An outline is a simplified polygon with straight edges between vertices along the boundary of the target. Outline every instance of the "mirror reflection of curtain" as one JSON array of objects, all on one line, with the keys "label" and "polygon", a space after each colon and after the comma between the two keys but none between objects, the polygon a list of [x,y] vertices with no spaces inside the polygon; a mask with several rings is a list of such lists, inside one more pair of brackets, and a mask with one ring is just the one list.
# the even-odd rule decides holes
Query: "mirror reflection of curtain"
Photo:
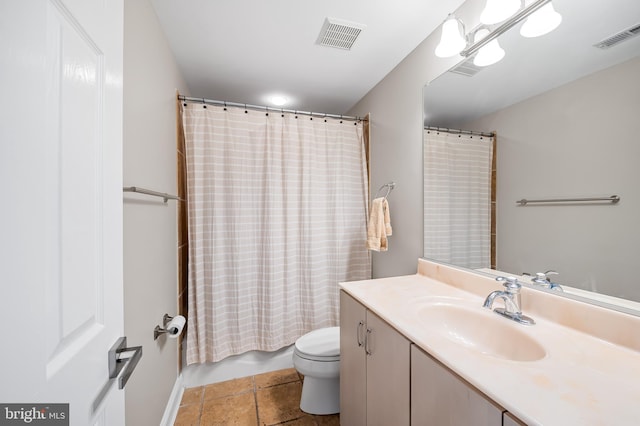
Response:
[{"label": "mirror reflection of curtain", "polygon": [[276,112],[246,111],[242,108],[189,104],[183,107],[186,149],[189,249],[187,363],[215,362],[228,356],[252,350],[272,351],[291,344],[299,337],[313,329],[339,325],[339,282],[367,279],[371,276],[370,256],[365,246],[368,196],[368,185],[362,122]]},{"label": "mirror reflection of curtain", "polygon": [[438,130],[424,129],[424,257],[474,269],[481,268],[488,268],[492,267],[491,222],[492,170],[494,141],[495,137]]}]

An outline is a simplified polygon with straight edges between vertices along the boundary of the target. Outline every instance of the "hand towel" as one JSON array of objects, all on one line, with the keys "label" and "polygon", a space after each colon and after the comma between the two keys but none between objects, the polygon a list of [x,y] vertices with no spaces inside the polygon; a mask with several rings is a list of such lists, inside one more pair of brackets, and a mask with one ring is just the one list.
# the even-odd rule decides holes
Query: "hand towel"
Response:
[{"label": "hand towel", "polygon": [[367,232],[367,249],[377,251],[387,251],[388,247],[388,243],[387,236],[392,234],[392,230],[390,222],[390,216],[388,203],[386,198],[375,198],[372,202]]}]

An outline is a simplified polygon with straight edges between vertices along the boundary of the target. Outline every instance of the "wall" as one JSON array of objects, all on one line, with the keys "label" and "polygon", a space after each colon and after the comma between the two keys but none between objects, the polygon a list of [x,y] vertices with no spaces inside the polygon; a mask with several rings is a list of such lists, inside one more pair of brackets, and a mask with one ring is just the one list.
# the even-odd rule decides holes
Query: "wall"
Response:
[{"label": "wall", "polygon": [[[640,287],[629,284],[628,277],[636,267],[640,232],[637,221],[640,204],[638,194],[640,146],[637,142],[640,125],[637,114],[640,109],[640,86],[636,83],[640,70],[640,59],[637,58],[580,79],[464,125],[463,128],[485,131],[496,130],[498,135],[498,178],[497,182],[498,228],[498,269],[516,273],[526,272],[533,273],[553,269],[561,273],[554,281],[597,292],[640,301]],[[611,196],[615,194],[622,198],[617,205],[530,206],[518,207],[514,201],[521,199]]]},{"label": "wall", "polygon": [[[176,201],[170,201],[166,204],[159,198],[127,193],[124,197],[124,283],[125,331],[129,345],[143,345],[143,356],[125,389],[126,401],[126,423],[132,425],[156,425],[160,423],[178,374],[178,359],[177,340],[163,338],[153,341],[153,328],[161,323],[163,314],[175,315],[177,311],[177,256]],[[125,5],[124,52],[124,89],[123,180],[124,186],[138,186],[162,192],[176,194],[176,90],[187,94],[186,86],[158,23],[155,13],[148,0],[126,0]]]},{"label": "wall", "polygon": [[[349,114],[361,116],[371,113],[371,155],[370,159],[371,175],[371,194],[375,197],[375,191],[386,182],[395,181],[397,185],[389,197],[393,234],[389,239],[389,251],[380,253],[373,252],[373,277],[376,278],[416,273],[417,259],[423,255],[423,205],[422,166],[423,86],[456,64],[462,58],[456,57],[444,59],[436,57],[433,52],[440,38],[439,28],[428,37],[390,73],[350,110]],[[475,26],[484,2],[480,0],[468,0],[456,12],[456,16],[462,19],[468,29]],[[451,1],[452,10],[462,2]]]}]

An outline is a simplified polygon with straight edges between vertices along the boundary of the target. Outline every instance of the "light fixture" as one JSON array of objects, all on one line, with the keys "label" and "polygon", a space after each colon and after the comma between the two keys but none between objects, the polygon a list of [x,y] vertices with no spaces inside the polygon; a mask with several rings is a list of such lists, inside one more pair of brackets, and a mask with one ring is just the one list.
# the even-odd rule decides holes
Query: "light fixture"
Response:
[{"label": "light fixture", "polygon": [[[485,66],[498,61],[506,54],[495,40],[501,35],[520,22],[529,17],[522,29],[524,36],[529,37],[534,34],[541,35],[554,29],[558,26],[562,18],[553,8],[550,0],[487,0],[486,6],[482,13],[491,16],[491,11],[497,9],[503,12],[490,19],[485,16],[481,17],[489,22],[501,23],[497,26],[482,23],[470,31],[468,35],[464,35],[464,23],[450,14],[442,25],[442,34],[440,42],[435,51],[436,56],[446,58],[458,54],[464,57],[469,57],[478,53],[473,63],[478,66]],[[530,28],[541,28],[537,22],[545,22],[544,30]]]},{"label": "light fixture", "polygon": [[440,42],[436,48],[435,53],[437,57],[445,58],[454,56],[460,53],[465,47],[467,43],[464,34],[464,28],[462,22],[450,14],[449,16],[442,26],[442,33]]},{"label": "light fixture", "polygon": [[536,11],[530,16],[526,20],[520,30],[521,35],[528,38],[541,36],[550,32],[559,26],[562,20],[562,16],[553,8],[553,4],[549,2]]},{"label": "light fixture", "polygon": [[521,0],[487,0],[485,7],[480,16],[480,22],[485,25],[492,25],[504,21],[518,11],[521,6]]},{"label": "light fixture", "polygon": [[[501,60],[505,55],[505,51],[500,46],[497,39],[494,39],[479,49],[473,61],[474,65],[481,67],[491,65]],[[489,30],[485,28],[481,28],[475,32],[474,38],[474,42],[478,42],[489,34]]]},{"label": "light fixture", "polygon": [[275,95],[270,98],[271,103],[274,105],[278,106],[282,106],[286,104],[288,102],[288,98],[285,97],[280,95]]}]

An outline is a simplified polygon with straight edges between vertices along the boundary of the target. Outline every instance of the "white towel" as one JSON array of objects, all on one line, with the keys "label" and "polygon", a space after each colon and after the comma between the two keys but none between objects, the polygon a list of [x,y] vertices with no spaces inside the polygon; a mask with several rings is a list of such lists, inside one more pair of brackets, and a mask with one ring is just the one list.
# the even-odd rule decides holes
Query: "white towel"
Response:
[{"label": "white towel", "polygon": [[390,222],[390,216],[388,203],[386,198],[375,198],[372,202],[367,232],[367,249],[377,251],[387,251],[388,247],[388,243],[387,236],[392,235],[392,230]]}]

